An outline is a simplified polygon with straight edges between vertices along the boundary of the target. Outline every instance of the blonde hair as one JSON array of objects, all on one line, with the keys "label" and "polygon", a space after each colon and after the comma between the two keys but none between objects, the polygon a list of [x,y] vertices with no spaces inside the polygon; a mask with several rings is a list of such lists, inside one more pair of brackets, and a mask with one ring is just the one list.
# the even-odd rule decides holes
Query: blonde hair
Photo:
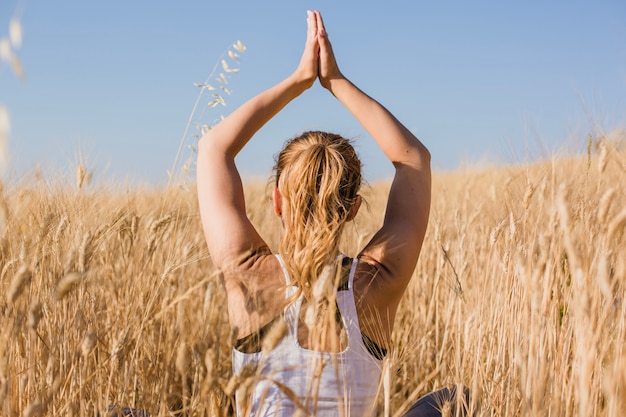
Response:
[{"label": "blonde hair", "polygon": [[350,141],[338,135],[319,131],[310,131],[290,140],[279,154],[274,168],[275,184],[281,194],[284,206],[283,219],[285,230],[280,246],[280,251],[292,280],[307,297],[311,297],[311,289],[326,266],[335,266],[341,233],[356,200],[361,184],[361,163]]}]

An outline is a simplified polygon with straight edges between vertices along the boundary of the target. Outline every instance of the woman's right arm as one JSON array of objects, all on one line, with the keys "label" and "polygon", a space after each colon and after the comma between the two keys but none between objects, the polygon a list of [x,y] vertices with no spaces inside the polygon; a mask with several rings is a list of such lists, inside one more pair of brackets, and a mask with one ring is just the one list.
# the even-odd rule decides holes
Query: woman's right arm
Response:
[{"label": "woman's right arm", "polygon": [[383,152],[395,167],[395,173],[389,194],[383,226],[374,236],[360,254],[360,259],[378,268],[377,280],[382,280],[376,288],[381,290],[379,301],[392,304],[399,301],[414,271],[426,230],[430,209],[431,187],[430,154],[424,145],[383,106],[363,92],[348,80],[339,70],[325,28],[318,12],[318,40],[320,47],[320,60],[319,77],[321,84],[333,94],[353,115],[375,140]]}]

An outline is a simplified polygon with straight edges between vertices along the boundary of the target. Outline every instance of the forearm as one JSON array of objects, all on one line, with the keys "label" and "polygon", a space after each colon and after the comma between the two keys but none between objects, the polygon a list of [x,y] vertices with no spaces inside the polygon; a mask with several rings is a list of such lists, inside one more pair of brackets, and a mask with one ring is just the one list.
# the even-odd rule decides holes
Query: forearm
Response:
[{"label": "forearm", "polygon": [[405,163],[418,164],[424,168],[428,168],[430,160],[430,155],[426,147],[399,121],[383,106],[366,94],[344,77],[331,79],[327,88],[351,113],[375,140],[385,155],[394,163]]},{"label": "forearm", "polygon": [[276,85],[254,97],[241,106],[204,135],[200,142],[200,147],[210,142],[212,150],[217,150],[233,158],[245,145],[257,131],[292,100],[298,96],[310,85],[298,79],[295,75],[291,75]]}]

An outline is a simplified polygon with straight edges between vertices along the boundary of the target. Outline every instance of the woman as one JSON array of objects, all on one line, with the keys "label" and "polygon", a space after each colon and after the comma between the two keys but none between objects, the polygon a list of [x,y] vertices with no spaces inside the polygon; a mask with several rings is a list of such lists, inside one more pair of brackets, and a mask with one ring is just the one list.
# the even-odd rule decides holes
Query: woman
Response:
[{"label": "woman", "polygon": [[[397,307],[414,271],[428,222],[431,189],[430,156],[425,146],[387,110],[352,84],[339,70],[320,13],[310,11],[307,18],[308,30],[304,51],[297,69],[280,83],[251,99],[203,136],[199,145],[197,168],[198,195],[204,232],[212,260],[222,273],[227,294],[230,321],[238,338],[233,354],[233,369],[236,374],[255,375],[253,384],[237,393],[237,415],[293,415],[299,412],[305,415],[359,416],[371,414],[379,384],[382,360],[389,346]],[[308,132],[290,141],[278,156],[275,171],[276,186],[273,192],[274,212],[281,217],[284,230],[279,255],[274,255],[247,217],[242,184],[234,159],[237,154],[261,127],[291,101],[313,85],[316,79],[348,109],[374,139],[395,168],[383,225],[353,261],[342,256],[337,248],[343,227],[356,216],[362,199],[358,195],[361,165],[350,143],[339,136],[321,132]]]}]

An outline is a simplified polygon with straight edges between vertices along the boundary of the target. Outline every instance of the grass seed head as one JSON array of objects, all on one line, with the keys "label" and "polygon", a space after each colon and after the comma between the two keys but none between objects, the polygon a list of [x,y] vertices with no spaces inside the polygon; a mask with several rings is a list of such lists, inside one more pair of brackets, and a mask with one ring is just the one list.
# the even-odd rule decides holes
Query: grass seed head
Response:
[{"label": "grass seed head", "polygon": [[42,316],[42,305],[37,301],[35,301],[30,304],[28,315],[28,325],[32,330],[36,330]]},{"label": "grass seed head", "polygon": [[215,350],[213,349],[207,349],[206,353],[205,351],[204,363],[207,370],[208,375],[212,375],[214,372],[217,365],[217,354]]},{"label": "grass seed head", "polygon": [[287,332],[287,326],[285,321],[281,319],[276,322],[265,337],[262,342],[262,352],[266,353],[274,349],[280,342],[283,338]]},{"label": "grass seed head", "polygon": [[22,265],[14,277],[10,285],[9,289],[7,293],[7,298],[8,302],[12,303],[16,301],[22,293],[32,278],[32,274],[30,270],[24,265]]},{"label": "grass seed head", "polygon": [[88,175],[84,165],[81,163],[79,163],[76,168],[76,173],[77,187],[80,191],[87,182],[88,184]]},{"label": "grass seed head", "polygon": [[605,224],[607,223],[607,216],[613,199],[615,195],[615,188],[611,188],[604,193],[600,199],[598,206],[598,219],[600,223]]},{"label": "grass seed head", "polygon": [[39,243],[40,242],[44,241],[44,240],[50,231],[50,227],[53,220],[55,216],[53,213],[47,213],[45,217],[43,219],[40,225],[40,230],[38,238]]},{"label": "grass seed head", "polygon": [[95,349],[97,341],[95,334],[90,332],[86,334],[81,345],[81,353],[83,357],[86,357]]},{"label": "grass seed head", "polygon": [[67,229],[68,223],[68,219],[67,215],[64,215],[60,220],[55,232],[53,239],[54,243],[58,243],[65,230]]},{"label": "grass seed head", "polygon": [[0,203],[0,236],[4,235],[7,229],[8,225],[8,211],[5,205],[5,204]]},{"label": "grass seed head", "polygon": [[228,396],[230,396],[234,394],[238,387],[241,383],[241,378],[237,375],[232,375],[230,379],[228,381],[223,388],[224,393]]},{"label": "grass seed head", "polygon": [[88,269],[92,254],[92,244],[93,238],[90,233],[86,233],[84,236],[79,249],[78,264],[79,262],[78,268],[80,272],[84,272]]},{"label": "grass seed head", "polygon": [[157,233],[158,231],[168,224],[169,224],[172,219],[172,216],[173,215],[169,214],[164,216],[157,220],[153,221],[150,227],[150,232],[153,234]]},{"label": "grass seed head", "polygon": [[28,388],[29,381],[29,377],[27,373],[25,373],[21,375],[19,379],[19,383],[20,391],[25,393]]},{"label": "grass seed head", "polygon": [[176,368],[179,374],[184,377],[187,373],[190,367],[191,363],[190,355],[185,342],[181,342],[178,346],[177,350],[176,363],[175,361]]},{"label": "grass seed head", "polygon": [[601,176],[604,172],[605,172],[608,161],[608,147],[605,141],[606,140],[600,141],[599,148],[598,171]]},{"label": "grass seed head", "polygon": [[69,273],[71,271],[75,269],[75,260],[77,251],[75,247],[73,245],[67,253],[66,253],[64,265],[63,270],[65,273]]},{"label": "grass seed head", "polygon": [[43,406],[40,400],[35,400],[35,401],[29,404],[26,408],[23,413],[23,417],[31,417],[38,416],[42,415],[43,411]]},{"label": "grass seed head", "polygon": [[9,382],[2,374],[1,369],[0,371],[0,404],[4,404],[7,397],[8,396]]},{"label": "grass seed head", "polygon": [[530,205],[530,201],[535,191],[535,188],[532,183],[528,182],[526,190],[523,198],[523,202],[525,211],[528,211]]},{"label": "grass seed head", "polygon": [[626,225],[626,208],[617,215],[609,225],[608,232],[608,241],[617,244],[624,237]]},{"label": "grass seed head", "polygon": [[84,274],[76,272],[72,272],[65,275],[59,282],[56,289],[56,299],[59,300],[63,299],[67,294],[73,290],[76,286],[83,278]]},{"label": "grass seed head", "polygon": [[453,417],[452,410],[452,406],[450,401],[445,401],[441,407],[441,416],[444,417]]},{"label": "grass seed head", "polygon": [[6,263],[3,267],[0,273],[0,282],[3,282],[6,275],[8,273],[9,269],[11,269],[17,261],[16,259],[12,259],[7,262]]},{"label": "grass seed head", "polygon": [[136,238],[138,229],[138,224],[139,218],[137,215],[133,215],[131,222],[130,228],[131,234],[133,240]]},{"label": "grass seed head", "polygon": [[112,344],[111,351],[111,357],[120,367],[125,359],[125,351],[127,346],[130,342],[128,332],[128,327],[120,332],[114,340]]}]

